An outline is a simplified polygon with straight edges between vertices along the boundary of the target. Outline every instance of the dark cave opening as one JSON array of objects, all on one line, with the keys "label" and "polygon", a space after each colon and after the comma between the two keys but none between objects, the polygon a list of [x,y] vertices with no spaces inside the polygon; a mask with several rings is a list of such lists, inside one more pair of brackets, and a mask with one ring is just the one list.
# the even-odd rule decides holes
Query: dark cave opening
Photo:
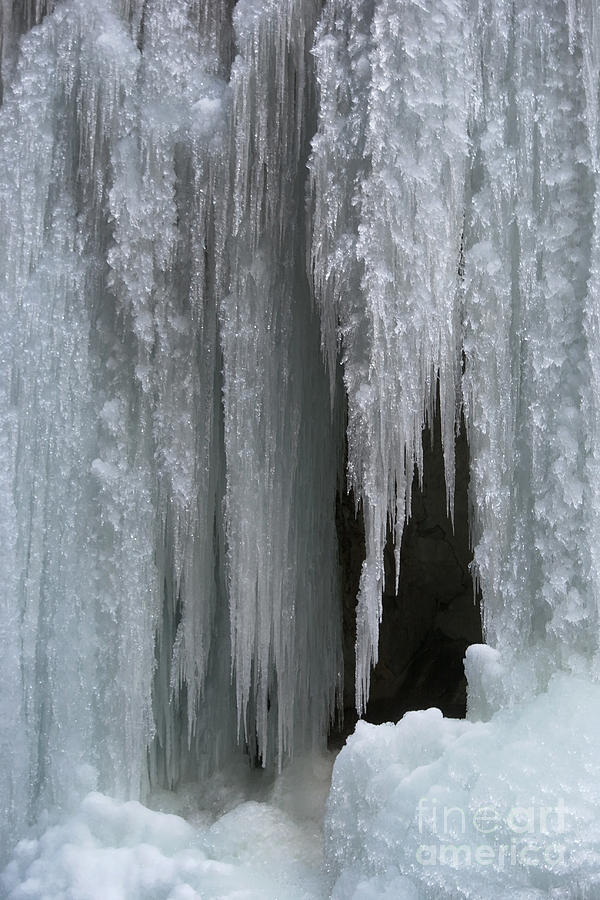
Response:
[{"label": "dark cave opening", "polygon": [[[466,647],[482,641],[480,602],[475,593],[469,567],[472,557],[469,539],[469,450],[463,422],[456,440],[456,484],[454,524],[450,521],[447,511],[440,420],[436,413],[432,428],[426,424],[422,434],[424,457],[422,486],[415,472],[412,488],[412,514],[405,527],[402,541],[399,586],[395,592],[393,543],[389,532],[384,558],[386,583],[379,643],[379,661],[372,674],[369,703],[364,719],[375,724],[399,720],[408,710],[438,707],[446,716],[461,718],[466,714],[466,682],[463,665]],[[337,745],[353,730],[357,717],[354,700],[356,603],[361,569],[365,554],[364,529],[360,510],[355,516],[354,496],[338,495],[336,515],[342,587],[344,678],[344,728],[330,736],[331,746]]]}]

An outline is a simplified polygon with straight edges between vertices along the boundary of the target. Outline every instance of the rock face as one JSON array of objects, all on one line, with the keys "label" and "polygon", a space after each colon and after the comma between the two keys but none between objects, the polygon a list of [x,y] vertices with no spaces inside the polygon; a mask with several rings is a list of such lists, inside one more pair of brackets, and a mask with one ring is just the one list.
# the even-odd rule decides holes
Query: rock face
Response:
[{"label": "rock face", "polygon": [[[423,486],[413,482],[412,516],[405,529],[402,542],[399,588],[395,593],[392,543],[388,541],[385,560],[386,579],[379,647],[379,661],[372,675],[370,698],[365,719],[376,723],[400,719],[406,710],[437,706],[448,716],[463,717],[466,709],[466,683],[462,662],[467,645],[482,641],[479,601],[475,596],[469,566],[472,556],[469,545],[468,503],[469,455],[464,428],[456,440],[456,488],[454,527],[447,514],[439,418],[435,420],[432,433],[428,427],[423,432],[424,460]],[[355,604],[364,552],[364,534],[361,512],[355,517],[353,496],[347,495],[338,499],[337,517],[343,597],[344,691],[344,734],[353,728],[356,718],[354,707],[354,674]]]}]

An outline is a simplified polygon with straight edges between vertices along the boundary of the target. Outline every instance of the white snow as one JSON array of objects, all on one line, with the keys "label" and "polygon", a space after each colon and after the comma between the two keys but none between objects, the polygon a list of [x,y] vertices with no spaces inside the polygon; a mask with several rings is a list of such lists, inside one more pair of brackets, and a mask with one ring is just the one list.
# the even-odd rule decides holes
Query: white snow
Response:
[{"label": "white snow", "polygon": [[[86,793],[69,814],[51,822],[42,822],[16,847],[12,859],[0,877],[2,896],[14,900],[66,900],[159,900],[181,900],[222,898],[312,900],[326,897],[328,880],[323,867],[322,818],[333,758],[324,756],[301,759],[276,781],[234,769],[205,792],[191,786],[176,793],[160,792],[151,798],[156,810],[134,801],[120,802],[96,791]],[[254,793],[259,799],[240,801],[241,794]],[[197,804],[202,801],[208,806],[202,814]],[[84,783],[92,777],[89,771],[82,774]]]},{"label": "white snow", "polygon": [[547,691],[515,708],[498,712],[488,721],[447,720],[435,709],[407,713],[400,723],[375,726],[360,722],[336,760],[326,822],[326,854],[330,868],[337,878],[332,897],[464,898],[487,900],[595,897],[600,889],[600,821],[598,817],[600,762],[598,755],[600,695],[598,682],[558,673],[552,677]]}]

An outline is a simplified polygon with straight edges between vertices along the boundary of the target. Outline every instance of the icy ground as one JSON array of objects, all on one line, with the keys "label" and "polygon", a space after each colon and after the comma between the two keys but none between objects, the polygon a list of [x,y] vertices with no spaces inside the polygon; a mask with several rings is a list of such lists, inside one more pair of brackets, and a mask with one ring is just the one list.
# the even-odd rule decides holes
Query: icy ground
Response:
[{"label": "icy ground", "polygon": [[332,875],[337,878],[332,898],[419,900],[599,900],[600,891],[600,686],[587,678],[555,674],[547,691],[511,709],[503,709],[487,721],[447,720],[435,709],[407,713],[400,723],[375,726],[361,722],[336,762],[326,824],[326,854]]},{"label": "icy ground", "polygon": [[[36,835],[20,842],[0,882],[9,900],[217,900],[276,900],[331,898],[338,900],[596,900],[600,895],[600,685],[585,677],[557,673],[551,680],[548,691],[482,721],[444,719],[437,709],[409,712],[399,723],[376,726],[361,722],[338,756],[330,779],[334,756],[308,758],[291,765],[276,779],[242,769],[221,774],[202,794],[197,786],[152,795],[149,809],[136,802],[122,803],[90,789],[91,772],[79,774],[85,794],[73,811],[60,821],[41,820]],[[482,664],[503,674],[496,652],[486,647]]]},{"label": "icy ground", "polygon": [[[247,768],[219,775],[200,796],[197,785],[175,793],[162,792],[150,798],[151,809],[137,802],[119,802],[93,790],[88,792],[65,820],[40,822],[37,836],[21,841],[0,883],[8,898],[35,898],[39,900],[202,900],[233,898],[241,900],[310,900],[329,895],[323,864],[322,822],[334,755],[298,761],[273,782],[259,770],[249,773]],[[92,773],[83,773],[82,782],[94,777]]]}]

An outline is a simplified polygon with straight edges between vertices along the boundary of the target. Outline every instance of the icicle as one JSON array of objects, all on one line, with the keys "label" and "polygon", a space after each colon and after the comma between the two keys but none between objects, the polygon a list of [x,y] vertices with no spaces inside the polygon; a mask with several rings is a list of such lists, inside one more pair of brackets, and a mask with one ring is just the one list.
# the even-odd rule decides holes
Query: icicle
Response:
[{"label": "icicle", "polygon": [[[16,517],[14,542],[7,542],[3,561],[18,578],[18,590],[9,592],[0,627],[7,638],[7,663],[14,641],[23,648],[20,685],[6,672],[14,714],[3,720],[19,758],[8,769],[2,798],[12,798],[11,827],[16,828],[44,802],[63,802],[80,761],[98,767],[101,784],[122,795],[138,796],[146,775],[146,753],[157,719],[171,764],[164,780],[175,781],[184,753],[172,735],[181,686],[188,704],[187,727],[193,732],[208,664],[211,635],[224,627],[216,621],[219,528],[216,524],[222,491],[219,359],[216,320],[215,276],[206,273],[206,244],[211,239],[215,170],[221,157],[224,85],[199,64],[197,39],[182,5],[146,4],[146,47],[143,61],[126,27],[106,3],[64,3],[22,42],[18,68],[1,110],[1,220],[12,223],[2,249],[3,361],[13,377],[1,411],[13,493],[5,509]],[[157,675],[153,712],[152,688],[157,630],[166,691]],[[228,705],[229,665],[219,679],[220,702]]]},{"label": "icicle", "polygon": [[[114,156],[115,176],[110,198],[111,213],[115,223],[114,242],[108,253],[112,282],[126,320],[136,337],[135,374],[152,437],[157,493],[159,581],[166,592],[158,638],[158,667],[154,690],[154,713],[159,729],[158,739],[167,762],[163,780],[172,785],[181,776],[187,749],[204,729],[198,722],[212,650],[229,659],[227,646],[212,646],[219,619],[218,606],[225,604],[218,568],[221,495],[223,488],[220,406],[220,353],[218,348],[215,262],[207,256],[207,247],[213,244],[217,178],[222,179],[227,98],[226,85],[210,73],[220,68],[215,60],[199,55],[198,36],[189,17],[187,3],[172,4],[158,0],[145,6],[140,88],[122,122]],[[217,690],[219,704],[226,709],[229,701],[229,674],[227,665]],[[221,712],[221,722],[208,729],[209,742],[216,743],[219,728],[227,731],[227,713]],[[172,722],[181,702],[184,730]],[[201,755],[214,755],[210,747],[202,746]]]},{"label": "icicle", "polygon": [[598,126],[600,99],[600,15],[596,4],[587,0],[582,0],[578,3],[574,0],[569,5],[569,28],[570,40],[572,44],[575,25],[575,9],[577,9],[577,23],[581,45],[582,57],[581,65],[586,97],[585,117],[588,130],[588,139],[593,169],[597,174],[600,163],[600,135]]},{"label": "icicle", "polygon": [[[340,75],[337,68],[347,13],[336,14],[336,4],[326,11],[317,45],[322,103],[320,125],[311,165],[316,196],[315,231],[311,264],[323,320],[323,342],[331,376],[335,365],[335,321],[339,319],[348,403],[349,479],[358,497],[362,498],[367,544],[357,608],[357,708],[363,712],[368,696],[370,669],[376,663],[383,582],[383,553],[389,520],[393,523],[397,565],[404,521],[410,512],[410,493],[414,463],[421,470],[421,431],[425,415],[431,417],[439,377],[445,466],[449,506],[452,510],[454,487],[454,438],[459,376],[459,325],[456,300],[461,239],[471,64],[467,10],[462,3],[382,3],[376,7],[369,37],[369,5],[355,8]],[[358,240],[346,236],[350,228],[358,228]],[[347,263],[354,253],[358,261]]]},{"label": "icicle", "polygon": [[[86,109],[83,94],[86,73],[80,63],[87,50],[78,6],[74,3],[23,40],[20,63],[2,108],[2,180],[0,195],[1,221],[11,222],[10,235],[3,248],[2,269],[5,274],[2,304],[7,327],[5,353],[11,384],[2,415],[14,437],[12,461],[18,589],[7,598],[7,622],[18,622],[23,693],[12,697],[15,720],[24,722],[29,773],[16,764],[10,776],[22,817],[32,815],[40,804],[65,801],[77,766],[85,760],[119,772],[110,779],[122,789],[139,788],[140,767],[130,780],[129,752],[139,756],[147,740],[150,696],[125,694],[125,685],[144,675],[144,651],[152,666],[152,629],[142,636],[144,617],[132,615],[134,597],[144,590],[142,561],[147,534],[139,504],[131,537],[138,538],[135,558],[122,567],[112,598],[105,600],[108,576],[104,553],[109,553],[104,522],[98,520],[98,508],[104,509],[97,485],[116,479],[116,470],[97,456],[94,348],[89,345],[90,309],[81,299],[94,294],[96,260],[80,227],[86,223],[81,200],[96,182],[90,150],[103,140],[95,121],[96,106]],[[87,25],[93,16],[94,31],[119,34],[118,22],[88,6]],[[109,710],[121,709],[122,720],[111,729]],[[96,88],[98,106],[110,108],[109,97]],[[81,172],[73,167],[74,149],[80,148]],[[109,53],[98,65],[115,63]],[[74,103],[80,102],[81,119],[77,120]],[[98,692],[94,700],[89,694],[92,683]],[[123,580],[129,576],[133,597]],[[110,627],[114,624],[117,636],[113,643]],[[124,484],[118,486],[124,503]]]},{"label": "icicle", "polygon": [[327,4],[317,30],[313,53],[317,60],[317,76],[320,93],[318,131],[313,139],[311,156],[312,232],[309,267],[321,321],[322,350],[329,374],[331,403],[334,404],[338,350],[344,355],[346,384],[353,390],[354,372],[366,365],[366,360],[358,357],[361,341],[361,283],[363,267],[356,250],[361,203],[360,186],[368,170],[365,148],[371,67],[370,56],[372,45],[371,30],[373,7],[371,0],[363,2],[331,2]]},{"label": "icicle", "polygon": [[[590,565],[590,597],[587,605],[595,604],[595,609],[589,618],[600,624],[600,556],[598,552],[597,537],[600,531],[600,390],[600,136],[598,127],[600,98],[600,20],[596,4],[582,0],[577,4],[578,14],[579,40],[581,45],[583,81],[585,90],[585,118],[590,158],[590,166],[594,184],[594,201],[590,257],[590,267],[583,317],[589,363],[589,388],[582,407],[586,429],[585,451],[586,455],[585,473],[587,488],[583,497],[583,501],[589,529]],[[589,637],[591,653],[597,654],[600,647],[600,635],[597,628]]]},{"label": "icicle", "polygon": [[[485,602],[485,624],[488,640],[519,660],[507,675],[506,696],[514,698],[544,683],[556,663],[577,669],[597,640],[596,590],[591,582],[590,553],[594,539],[588,511],[588,413],[597,406],[597,395],[588,392],[592,367],[584,334],[585,302],[590,253],[591,187],[585,143],[583,85],[579,78],[579,51],[569,46],[569,31],[563,8],[550,3],[521,7],[512,13],[497,4],[482,4],[482,98],[473,138],[480,148],[472,176],[474,190],[465,246],[466,390],[476,528],[475,559]],[[538,649],[525,657],[522,650],[533,645]]]},{"label": "icicle", "polygon": [[226,512],[232,648],[240,728],[250,744],[257,742],[257,752],[265,762],[276,753],[280,761],[304,730],[310,741],[321,740],[334,709],[339,682],[339,619],[337,613],[337,574],[331,562],[335,557],[335,492],[337,459],[317,342],[318,327],[312,315],[304,268],[304,156],[307,151],[306,117],[309,93],[306,68],[309,42],[316,18],[316,4],[289,1],[283,4],[242,2],[236,7],[234,23],[239,54],[232,69],[233,115],[231,129],[233,144],[231,206],[221,234],[223,250],[218,254],[229,261],[228,296],[223,297],[220,312],[224,370],[225,445],[227,464]]}]

